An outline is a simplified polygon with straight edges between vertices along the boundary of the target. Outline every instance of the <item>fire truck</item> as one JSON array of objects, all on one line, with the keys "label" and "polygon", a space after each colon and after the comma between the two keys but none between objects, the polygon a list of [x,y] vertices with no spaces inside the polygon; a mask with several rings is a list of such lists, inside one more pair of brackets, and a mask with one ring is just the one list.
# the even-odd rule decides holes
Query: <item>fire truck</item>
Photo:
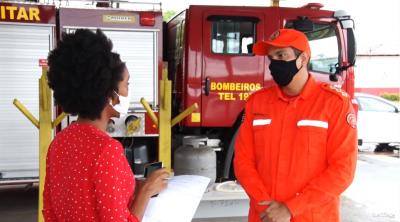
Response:
[{"label": "fire truck", "polygon": [[[12,104],[14,98],[18,98],[35,117],[39,115],[39,99],[38,80],[41,74],[41,66],[46,66],[48,52],[53,49],[62,36],[63,32],[71,33],[80,28],[95,30],[99,27],[113,41],[114,51],[118,52],[130,71],[132,80],[130,89],[132,93],[130,108],[130,113],[125,120],[113,119],[110,123],[108,129],[109,135],[120,139],[126,146],[128,161],[132,163],[132,142],[134,137],[139,150],[156,142],[158,131],[146,114],[139,101],[142,97],[148,101],[153,110],[157,112],[158,100],[158,82],[162,67],[162,24],[161,5],[157,3],[120,2],[116,3],[101,1],[86,2],[82,1],[78,6],[72,5],[77,2],[61,2],[58,6],[31,2],[0,2],[0,126],[0,184],[19,183],[30,183],[38,181],[39,166],[38,162],[39,156],[38,148],[39,140],[38,130],[18,112]],[[74,121],[77,117],[67,116],[55,132],[56,133]],[[135,127],[128,136],[124,121],[133,122]],[[57,115],[63,111],[55,105],[53,113]],[[150,161],[144,158],[145,163]]]},{"label": "fire truck", "polygon": [[233,179],[232,166],[235,139],[243,114],[243,108],[246,100],[251,93],[261,88],[270,86],[274,84],[268,68],[269,60],[266,56],[255,56],[252,52],[252,46],[256,41],[267,40],[274,31],[281,28],[292,28],[304,32],[309,40],[312,54],[310,62],[309,71],[317,80],[329,83],[345,91],[354,99],[354,70],[356,47],[354,32],[354,23],[350,16],[343,11],[333,11],[323,10],[323,4],[311,3],[299,8],[267,7],[200,6],[191,6],[170,20],[165,31],[167,36],[165,51],[169,64],[169,74],[173,82],[173,110],[177,112],[186,108],[194,103],[199,104],[199,109],[177,127],[174,132],[175,138],[189,134],[202,135],[212,138],[217,138],[221,140],[222,151],[218,152],[217,161],[218,179]]},{"label": "fire truck", "polygon": [[[160,109],[160,86],[164,61],[168,61],[168,76],[172,83],[172,102],[171,107],[173,116],[197,103],[198,108],[172,129],[172,154],[189,138],[194,138],[211,147],[217,158],[207,161],[194,161],[198,168],[206,168],[213,164],[217,182],[234,179],[232,164],[235,140],[243,115],[244,103],[251,93],[274,84],[268,69],[269,59],[265,56],[255,56],[252,52],[252,46],[256,41],[267,40],[274,31],[280,28],[291,28],[304,32],[309,39],[312,53],[309,68],[310,73],[318,80],[329,83],[345,91],[354,99],[354,69],[356,49],[353,20],[346,12],[325,10],[321,4],[311,3],[299,8],[271,7],[199,6],[192,6],[178,14],[166,23],[162,21],[161,4],[120,1],[85,1],[77,6],[73,0],[54,5],[26,2],[21,3],[1,1],[0,6],[0,184],[38,182],[38,147],[39,141],[38,130],[23,117],[12,105],[13,99],[18,98],[36,117],[39,112],[38,80],[48,54],[62,37],[61,32],[71,33],[80,28],[95,29],[99,28],[113,41],[114,49],[126,63],[131,76],[130,89],[132,93],[128,115],[121,119],[111,119],[107,128],[109,135],[119,140],[124,145],[126,156],[135,174],[142,174],[145,164],[157,160],[157,146],[159,134],[157,126],[139,101],[143,98],[147,101],[152,112],[157,114]],[[208,217],[231,216],[243,216],[247,214],[248,199],[244,193],[233,193],[229,190],[229,195],[212,191],[205,194],[195,217]],[[77,119],[73,116],[67,116],[56,130],[54,135]],[[55,105],[53,113],[57,115],[63,111]],[[216,190],[223,190],[222,183],[215,186]],[[188,158],[183,167],[191,168]]]},{"label": "fire truck", "polygon": [[13,182],[26,183],[37,181],[39,173],[39,153],[38,149],[39,145],[39,134],[37,129],[19,113],[12,104],[14,98],[20,99],[33,115],[38,116],[39,112],[38,99],[39,95],[38,86],[38,80],[41,74],[41,70],[40,66],[46,59],[49,51],[53,48],[56,41],[56,8],[52,5],[47,5],[30,3],[22,4],[10,2],[0,2],[0,184]]},{"label": "fire truck", "polygon": [[[354,93],[354,68],[356,47],[354,32],[354,23],[350,16],[343,11],[326,11],[321,4],[312,3],[298,8],[268,7],[192,6],[178,14],[166,23],[162,23],[161,4],[142,5],[128,1],[96,4],[96,0],[93,4],[78,6],[64,5],[58,6],[35,3],[0,2],[0,181],[22,180],[34,181],[38,176],[38,138],[37,131],[12,105],[12,100],[17,96],[36,116],[38,111],[38,99],[37,80],[40,74],[40,64],[44,63],[48,53],[60,39],[62,32],[73,32],[78,28],[101,29],[113,41],[114,49],[126,63],[131,75],[130,89],[132,93],[129,114],[123,119],[111,119],[107,129],[109,135],[121,141],[125,148],[127,158],[136,174],[142,174],[144,164],[157,160],[157,145],[158,129],[139,102],[141,98],[146,98],[155,114],[159,111],[159,85],[164,61],[168,61],[168,76],[172,81],[172,111],[175,115],[197,102],[199,108],[172,129],[172,148],[177,149],[187,135],[196,136],[219,142],[214,146],[217,153],[216,165],[217,181],[233,179],[232,166],[235,138],[242,118],[245,101],[252,92],[274,84],[268,69],[269,59],[265,56],[255,56],[252,52],[252,46],[256,41],[265,40],[278,28],[293,28],[304,32],[309,37],[312,54],[309,70],[319,81],[327,82],[346,91],[352,98]],[[76,117],[68,116],[62,123],[57,132],[75,121]],[[55,106],[54,113],[58,114],[62,111]],[[127,128],[128,124],[135,127]]]}]

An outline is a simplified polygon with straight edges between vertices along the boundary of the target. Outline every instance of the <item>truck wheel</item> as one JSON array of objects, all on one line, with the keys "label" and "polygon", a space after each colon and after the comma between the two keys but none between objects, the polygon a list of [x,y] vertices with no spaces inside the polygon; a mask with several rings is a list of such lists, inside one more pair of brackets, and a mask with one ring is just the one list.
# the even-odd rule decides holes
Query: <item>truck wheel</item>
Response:
[{"label": "truck wheel", "polygon": [[233,169],[233,164],[234,148],[236,139],[239,131],[239,127],[237,127],[230,141],[228,149],[226,153],[225,160],[222,177],[228,179],[235,179],[235,177]]},{"label": "truck wheel", "polygon": [[395,147],[391,146],[387,143],[381,143],[377,145],[375,149],[375,152],[393,152]]}]

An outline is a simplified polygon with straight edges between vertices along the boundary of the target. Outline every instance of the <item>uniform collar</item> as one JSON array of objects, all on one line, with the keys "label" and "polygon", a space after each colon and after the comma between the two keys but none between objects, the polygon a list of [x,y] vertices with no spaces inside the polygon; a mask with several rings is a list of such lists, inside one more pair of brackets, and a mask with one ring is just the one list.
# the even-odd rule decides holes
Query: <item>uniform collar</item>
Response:
[{"label": "uniform collar", "polygon": [[318,87],[318,85],[316,81],[313,76],[309,74],[309,77],[305,86],[303,89],[303,90],[300,95],[300,99],[301,98],[305,100],[309,98],[313,95],[314,95],[316,90]]},{"label": "uniform collar", "polygon": [[276,86],[275,87],[275,93],[277,97],[278,98],[286,102],[288,102],[292,100],[292,99],[296,100],[299,98],[305,100],[309,98],[314,94],[316,89],[317,89],[317,84],[313,76],[309,74],[309,77],[300,95],[292,98],[290,98],[284,95],[282,90],[280,87]]}]

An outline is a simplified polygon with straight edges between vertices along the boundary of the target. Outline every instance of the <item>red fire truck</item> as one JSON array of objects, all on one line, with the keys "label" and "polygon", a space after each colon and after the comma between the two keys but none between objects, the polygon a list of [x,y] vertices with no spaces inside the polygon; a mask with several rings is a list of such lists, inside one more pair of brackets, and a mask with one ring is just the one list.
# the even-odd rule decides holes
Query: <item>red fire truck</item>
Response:
[{"label": "red fire truck", "polygon": [[222,152],[219,152],[217,166],[219,178],[232,178],[232,161],[235,136],[242,118],[244,104],[250,93],[261,88],[270,86],[273,82],[268,68],[269,62],[267,56],[255,56],[252,52],[252,46],[254,42],[267,39],[276,30],[280,28],[293,28],[304,32],[310,41],[312,55],[309,69],[311,74],[321,81],[330,83],[344,90],[353,98],[354,94],[354,68],[356,47],[354,33],[354,23],[350,16],[343,11],[331,11],[323,10],[321,4],[311,3],[299,8],[263,7],[205,6],[191,6],[168,22],[166,31],[168,41],[165,48],[169,64],[169,74],[173,82],[173,107],[176,112],[183,110],[194,103],[199,104],[199,109],[183,122],[175,132],[174,136],[189,134],[203,135],[212,138],[219,138],[222,142]]},{"label": "red fire truck", "polygon": [[[113,8],[106,4],[101,7],[80,8],[76,7],[61,7],[58,9],[59,15],[59,32],[73,32],[77,29],[84,28],[95,30],[99,28],[113,41],[113,50],[117,52],[121,55],[121,59],[125,62],[130,73],[130,80],[129,89],[131,93],[129,113],[125,118],[113,118],[109,123],[107,129],[108,134],[113,137],[118,139],[123,143],[128,161],[136,174],[143,174],[144,168],[144,164],[153,161],[157,158],[157,146],[158,130],[141,104],[139,99],[143,98],[147,100],[155,113],[158,111],[159,98],[158,93],[158,82],[161,75],[163,62],[162,59],[162,43],[163,37],[162,33],[163,21],[159,4],[151,4],[143,6],[143,3],[125,2],[125,5],[119,6],[124,8]],[[62,129],[77,119],[77,116],[68,116],[61,126]],[[127,126],[130,122],[134,129],[129,131]],[[141,10],[136,9],[141,6]]]},{"label": "red fire truck", "polygon": [[40,61],[46,60],[48,53],[53,47],[56,42],[56,8],[52,5],[46,5],[31,3],[21,4],[13,2],[0,2],[0,183],[12,181],[15,182],[25,182],[27,183],[37,181],[39,173],[39,132],[12,104],[14,98],[17,98],[24,103],[34,116],[38,116],[39,110],[38,99],[39,95],[38,86],[38,80],[41,75]]},{"label": "red fire truck", "polygon": [[[36,86],[40,73],[38,61],[47,57],[47,53],[61,36],[60,32],[72,32],[79,28],[102,29],[113,42],[115,51],[121,54],[131,74],[132,95],[129,114],[125,119],[112,119],[107,129],[109,135],[118,139],[124,144],[128,160],[136,174],[143,172],[143,164],[153,161],[157,158],[156,147],[158,132],[139,102],[142,97],[147,100],[154,111],[158,111],[159,103],[158,92],[163,60],[168,61],[169,77],[173,82],[173,113],[177,114],[194,103],[199,105],[198,109],[177,126],[173,128],[173,148],[179,147],[184,136],[193,135],[221,141],[217,159],[218,178],[233,178],[231,166],[235,136],[241,120],[245,101],[252,92],[273,84],[268,68],[269,61],[267,57],[252,55],[252,44],[257,41],[267,39],[272,32],[279,28],[293,28],[305,32],[310,41],[312,53],[310,71],[318,80],[330,83],[346,91],[353,97],[354,89],[354,74],[353,69],[355,54],[354,22],[344,11],[324,11],[321,4],[309,4],[300,8],[259,7],[207,6],[191,6],[163,25],[160,6],[152,4],[150,8],[138,10],[138,4],[113,1],[113,4],[102,4],[102,9],[92,5],[83,7],[63,6],[57,8],[53,6],[36,4],[0,3],[0,176],[0,180],[37,177],[38,148],[37,131],[12,105],[12,99],[17,96],[37,116],[38,91]],[[62,122],[62,127],[66,127],[75,117],[70,116]],[[134,130],[126,130],[127,122],[134,122]]]},{"label": "red fire truck", "polygon": [[[147,150],[149,146],[156,147],[158,131],[149,118],[139,101],[143,97],[148,101],[153,110],[157,113],[158,99],[158,82],[161,76],[162,64],[162,31],[163,23],[160,4],[129,2],[108,3],[104,1],[83,1],[79,4],[72,2],[61,2],[59,6],[35,3],[0,2],[0,184],[15,183],[27,183],[36,182],[38,178],[39,166],[38,156],[39,152],[38,130],[12,105],[14,98],[18,98],[34,116],[38,117],[39,109],[39,101],[38,80],[41,74],[41,65],[46,65],[46,59],[48,54],[60,40],[62,31],[69,33],[81,28],[85,28],[95,30],[99,28],[112,40],[115,51],[121,54],[121,58],[126,64],[131,74],[131,81],[130,88],[132,95],[129,114],[126,119],[115,119],[111,121],[107,129],[110,135],[121,140],[126,147],[126,154],[133,168],[137,167],[137,171],[143,168],[143,163],[151,161],[148,156],[157,156],[151,152],[157,149]],[[69,115],[61,124],[61,128],[65,127],[77,118]],[[145,154],[135,162],[132,155],[133,149]],[[125,122],[134,122],[134,129],[128,133],[125,126]],[[54,106],[54,113],[60,114],[61,110]],[[135,143],[132,142],[135,137]]]}]

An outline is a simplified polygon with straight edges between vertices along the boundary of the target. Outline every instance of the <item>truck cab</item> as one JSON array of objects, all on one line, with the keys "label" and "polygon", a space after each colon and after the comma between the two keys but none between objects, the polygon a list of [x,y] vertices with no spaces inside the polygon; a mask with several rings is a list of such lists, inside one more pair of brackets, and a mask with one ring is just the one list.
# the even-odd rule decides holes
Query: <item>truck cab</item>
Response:
[{"label": "truck cab", "polygon": [[311,3],[299,8],[267,7],[204,6],[191,6],[176,16],[167,23],[166,38],[166,54],[169,65],[169,75],[173,82],[173,111],[178,112],[185,109],[193,103],[199,104],[199,109],[183,122],[177,129],[177,133],[203,135],[213,138],[219,138],[222,142],[222,151],[218,155],[217,171],[220,178],[228,178],[233,176],[231,166],[235,136],[241,121],[246,100],[251,93],[260,89],[274,84],[268,68],[269,60],[267,56],[255,56],[252,52],[252,47],[255,42],[268,39],[273,32],[281,28],[292,28],[304,32],[309,39],[312,54],[308,71],[319,81],[326,82],[344,90],[354,99],[354,70],[355,54],[354,21],[343,11],[330,11],[322,9],[322,4]]}]

